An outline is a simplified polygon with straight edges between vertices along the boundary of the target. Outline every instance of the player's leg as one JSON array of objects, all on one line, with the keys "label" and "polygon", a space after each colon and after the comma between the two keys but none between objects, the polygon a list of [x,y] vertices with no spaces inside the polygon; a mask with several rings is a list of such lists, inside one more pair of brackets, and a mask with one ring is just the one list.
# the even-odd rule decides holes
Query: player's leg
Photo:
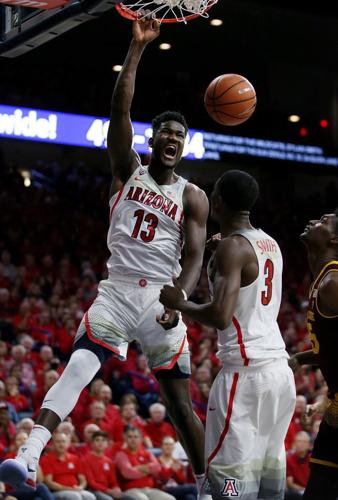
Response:
[{"label": "player's leg", "polygon": [[284,495],[286,476],[286,461],[284,440],[294,411],[296,396],[295,386],[293,373],[288,366],[287,361],[283,359],[274,363],[261,374],[262,384],[266,379],[266,383],[270,385],[271,389],[268,393],[261,408],[261,412],[259,434],[269,434],[269,438],[261,476],[260,488],[258,496],[259,500],[268,499],[283,499]]},{"label": "player's leg", "polygon": [[114,352],[124,359],[128,343],[128,337],[123,330],[125,325],[118,321],[121,309],[120,297],[115,289],[112,293],[110,284],[104,286],[101,281],[99,295],[85,315],[79,327],[71,357],[59,380],[52,387],[45,396],[39,416],[27,441],[19,450],[16,459],[3,462],[0,467],[0,480],[8,483],[15,487],[19,487],[26,483],[34,486],[38,461],[43,450],[51,437],[52,433],[61,421],[65,419],[73,409],[82,391],[91,381],[104,361]]},{"label": "player's leg", "polygon": [[[266,372],[260,367],[237,368],[223,367],[214,381],[209,397],[206,431],[206,454],[208,466],[207,472],[214,500],[221,500],[228,497],[234,497],[244,500],[258,500],[261,483],[261,477],[266,459],[266,453],[273,425],[270,412],[271,403],[265,408],[266,402],[269,398],[275,402],[276,397],[272,396],[273,389],[270,379],[273,375],[273,363],[271,370]],[[270,470],[274,472],[275,468],[279,471],[282,465],[273,458],[267,462]],[[279,481],[278,492],[276,497],[274,486],[270,492],[271,496],[266,496],[261,498],[277,499],[282,500]]]},{"label": "player's leg", "polygon": [[161,395],[171,420],[176,430],[182,444],[190,460],[193,470],[196,475],[201,475],[205,472],[204,449],[204,430],[203,425],[199,418],[193,410],[190,392],[190,383],[189,378],[177,378],[179,371],[178,364],[173,370],[161,371],[155,374],[159,381]]},{"label": "player's leg", "polygon": [[199,491],[204,480],[205,465],[204,460],[204,429],[202,423],[193,410],[190,393],[189,380],[191,374],[189,349],[186,337],[186,327],[181,318],[176,327],[166,331],[156,322],[156,316],[163,314],[163,307],[158,301],[161,285],[157,284],[153,286],[149,285],[141,291],[142,297],[142,308],[144,312],[137,328],[136,337],[140,343],[143,352],[147,357],[149,367],[159,381],[161,394],[169,415],[176,429],[179,438],[189,458],[196,476]]},{"label": "player's leg", "polygon": [[318,434],[315,440],[310,461],[310,476],[303,498],[306,500],[322,499],[320,500],[336,500],[338,497],[338,427],[334,427],[326,422],[324,417],[320,425]]},{"label": "player's leg", "polygon": [[162,399],[179,438],[180,442],[184,448],[189,458],[193,471],[195,475],[198,492],[207,494],[207,487],[205,475],[204,444],[205,437],[203,424],[193,409],[192,404],[190,390],[190,380],[183,375],[183,378],[177,378],[181,373],[177,363],[172,370],[163,370],[156,373],[156,377],[159,382]]},{"label": "player's leg", "polygon": [[302,499],[305,500],[336,500],[338,497],[338,468],[335,468],[317,464],[310,464],[310,476],[304,493]]},{"label": "player's leg", "polygon": [[226,371],[223,367],[214,381],[210,391],[206,427],[205,452],[207,467],[207,475],[210,483],[213,500],[219,500],[229,497],[243,498],[250,500],[256,499],[259,486],[259,478],[255,476],[248,465],[252,452],[255,446],[256,429],[251,420],[256,420],[256,410],[253,401],[255,393],[248,383],[248,394],[246,394],[246,376],[233,371]]},{"label": "player's leg", "polygon": [[19,487],[24,483],[35,488],[36,474],[39,458],[44,448],[50,439],[52,433],[58,425],[71,412],[75,405],[81,392],[91,381],[101,365],[100,361],[97,355],[87,349],[79,349],[73,353],[65,369],[60,378],[51,388],[47,393],[44,399],[40,413],[26,443],[18,449],[18,453],[15,459],[4,461],[0,468],[0,477],[2,481],[7,482],[15,487]]}]

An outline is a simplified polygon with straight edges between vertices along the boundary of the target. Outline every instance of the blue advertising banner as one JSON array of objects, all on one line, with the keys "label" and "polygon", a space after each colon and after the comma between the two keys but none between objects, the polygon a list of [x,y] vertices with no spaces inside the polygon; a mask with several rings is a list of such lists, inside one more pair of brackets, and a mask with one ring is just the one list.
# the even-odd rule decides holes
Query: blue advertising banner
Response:
[{"label": "blue advertising banner", "polygon": [[[21,107],[0,105],[0,137],[85,147],[94,148],[106,148],[109,119],[105,117],[97,117]],[[186,142],[183,157],[193,160],[200,159],[207,159],[220,160],[221,154],[242,155],[305,163],[338,166],[338,158],[326,156],[321,147],[289,143],[222,134],[216,134],[190,128]],[[134,136],[134,146],[138,153],[145,154],[149,152],[148,139],[152,135],[151,123],[133,122]]]}]

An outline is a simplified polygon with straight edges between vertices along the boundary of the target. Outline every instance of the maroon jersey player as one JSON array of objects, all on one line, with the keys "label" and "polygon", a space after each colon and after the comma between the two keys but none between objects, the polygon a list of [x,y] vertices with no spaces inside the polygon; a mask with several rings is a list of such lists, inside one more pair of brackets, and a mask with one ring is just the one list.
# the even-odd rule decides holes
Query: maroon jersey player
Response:
[{"label": "maroon jersey player", "polygon": [[333,213],[324,215],[318,220],[310,220],[300,237],[307,247],[309,264],[314,280],[310,288],[307,318],[307,326],[311,341],[312,350],[296,354],[290,361],[291,366],[295,370],[304,364],[318,365],[321,370],[328,387],[328,399],[323,403],[309,406],[310,412],[323,410],[324,414],[314,446],[311,458],[311,469],[310,478],[303,497],[304,500],[335,500],[338,496],[338,361],[337,357],[338,349],[338,209]]}]

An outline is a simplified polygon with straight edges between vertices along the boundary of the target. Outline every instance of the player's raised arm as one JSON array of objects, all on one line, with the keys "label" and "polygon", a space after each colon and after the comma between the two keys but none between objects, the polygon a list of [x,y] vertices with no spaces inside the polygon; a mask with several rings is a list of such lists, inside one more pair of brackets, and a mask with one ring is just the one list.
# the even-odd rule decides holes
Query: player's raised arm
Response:
[{"label": "player's raised arm", "polygon": [[247,251],[243,245],[233,238],[226,238],[219,243],[216,254],[217,266],[217,270],[214,283],[214,296],[212,301],[206,304],[201,305],[185,300],[182,293],[178,287],[172,287],[166,286],[162,289],[160,297],[160,302],[168,308],[176,309],[186,314],[197,321],[220,330],[227,328],[231,322],[234,312],[241,284],[241,275],[243,266],[247,255]]},{"label": "player's raised arm", "polygon": [[181,274],[178,281],[188,296],[193,292],[199,279],[202,265],[206,238],[206,223],[209,212],[209,203],[206,194],[196,186],[189,183],[186,187],[184,197],[185,223],[185,234],[184,261]]},{"label": "player's raised arm", "polygon": [[116,82],[112,97],[110,121],[107,140],[107,145],[110,158],[113,175],[117,177],[124,183],[135,169],[139,163],[139,159],[137,154],[132,148],[132,142],[133,134],[130,116],[130,112],[135,86],[136,73],[139,62],[146,45],[153,40],[159,35],[159,22],[153,19],[142,19],[133,22],[133,37],[124,64]]}]

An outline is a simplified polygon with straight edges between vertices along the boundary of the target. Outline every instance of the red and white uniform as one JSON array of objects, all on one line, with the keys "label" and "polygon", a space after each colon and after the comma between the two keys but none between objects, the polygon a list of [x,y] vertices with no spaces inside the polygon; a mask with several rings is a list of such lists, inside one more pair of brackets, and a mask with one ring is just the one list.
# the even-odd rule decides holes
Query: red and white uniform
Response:
[{"label": "red and white uniform", "polygon": [[[283,261],[280,249],[276,241],[260,229],[236,231],[235,235],[241,235],[249,241],[256,255],[259,268],[257,279],[251,284],[240,289],[234,314],[231,325],[224,330],[218,332],[218,345],[219,349],[217,355],[223,364],[239,365],[256,364],[260,361],[283,358],[288,358],[277,321],[281,301]],[[213,293],[213,286],[209,280],[211,296]]]},{"label": "red and white uniform", "polygon": [[[288,356],[278,325],[277,320],[281,299],[282,275],[282,256],[278,245],[274,239],[259,229],[237,231],[233,235],[240,235],[248,240],[256,254],[258,265],[258,276],[254,282],[240,289],[231,325],[224,330],[218,332],[218,356],[223,365],[212,386],[209,397],[206,430],[206,458],[208,465],[208,473],[215,500],[231,496],[247,500],[260,499],[283,499],[285,483],[285,458],[284,439],[295,407],[295,387],[293,374],[287,363]],[[213,286],[210,280],[212,265],[208,265],[210,292],[213,293]]]},{"label": "red and white uniform", "polygon": [[111,255],[107,264],[109,274],[112,278],[116,275],[129,276],[164,282],[170,282],[173,276],[178,276],[181,271],[179,261],[183,244],[183,193],[187,181],[180,176],[175,184],[167,185],[158,185],[148,172],[147,168],[142,166],[135,171],[122,189],[110,199],[110,225],[107,238],[107,242]]},{"label": "red and white uniform", "polygon": [[91,340],[104,346],[112,351],[122,360],[126,359],[128,344],[135,339],[139,342],[152,370],[169,369],[177,362],[183,372],[190,373],[190,360],[185,325],[181,319],[176,327],[167,332],[156,322],[156,315],[163,315],[164,309],[158,299],[163,284],[172,283],[172,277],[180,274],[181,268],[179,262],[184,241],[183,219],[184,221],[183,194],[187,181],[180,176],[173,185],[158,185],[149,173],[147,167],[139,166],[120,191],[110,199],[110,224],[107,241],[111,255],[108,262],[109,278],[100,282],[97,297],[83,318],[76,336],[76,340],[86,332]]}]

